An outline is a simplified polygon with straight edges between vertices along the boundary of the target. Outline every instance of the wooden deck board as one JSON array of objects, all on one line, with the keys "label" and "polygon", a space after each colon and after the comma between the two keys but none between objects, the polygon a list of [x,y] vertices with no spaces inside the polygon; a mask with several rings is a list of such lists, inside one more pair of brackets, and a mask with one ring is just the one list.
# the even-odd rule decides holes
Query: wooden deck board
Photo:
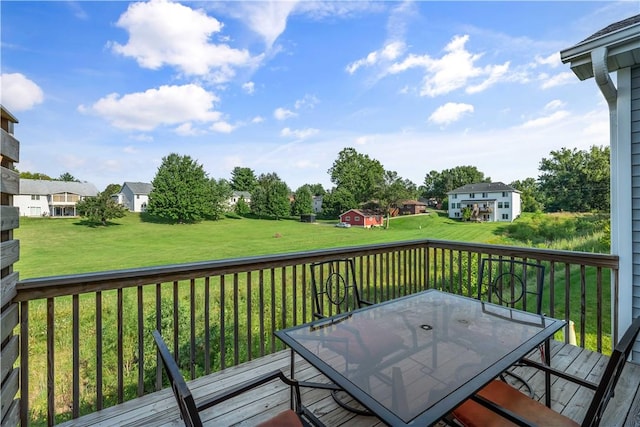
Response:
[{"label": "wooden deck board", "polygon": [[[63,423],[64,427],[101,426],[160,426],[165,427],[182,425],[174,398],[170,389],[166,389]],[[278,380],[201,413],[204,425],[219,426],[233,425],[250,426],[266,419],[289,406],[289,392],[287,387]],[[226,388],[275,369],[282,369],[288,376],[290,372],[290,352],[286,350],[188,382],[196,400],[210,396]],[[632,426],[640,424],[640,365],[628,363],[608,408],[602,425],[613,426]],[[326,426],[380,426],[385,424],[373,416],[358,416],[339,407],[332,398],[329,391],[324,389],[302,388],[302,401]],[[593,381],[597,380],[607,361],[606,356],[554,341],[552,348],[552,365],[557,368]],[[561,379],[552,377],[552,408],[580,422],[594,392]],[[533,368],[520,367],[515,370],[527,379],[534,388],[537,399],[544,402],[544,375]],[[296,361],[296,378],[307,381],[328,382],[326,378],[306,362],[298,357]],[[531,357],[536,359],[536,352]]]}]

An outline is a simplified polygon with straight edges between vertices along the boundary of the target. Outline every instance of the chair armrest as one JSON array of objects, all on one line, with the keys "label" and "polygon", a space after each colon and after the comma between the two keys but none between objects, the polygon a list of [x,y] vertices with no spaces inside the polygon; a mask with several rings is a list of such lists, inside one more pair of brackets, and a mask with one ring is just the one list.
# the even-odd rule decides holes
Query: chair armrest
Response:
[{"label": "chair armrest", "polygon": [[361,299],[360,301],[359,299],[359,304],[372,305],[376,304],[375,303],[370,301]]},{"label": "chair armrest", "polygon": [[227,389],[216,395],[198,402],[197,403],[198,412],[212,407],[219,403],[226,401],[248,391],[272,381],[275,379],[280,379],[289,386],[293,386],[296,389],[297,399],[300,395],[298,381],[293,379],[287,378],[281,370],[275,370]]},{"label": "chair armrest", "polygon": [[591,389],[596,390],[599,385],[579,377],[563,372],[541,363],[532,360],[530,359],[524,358],[520,361],[525,364],[536,368],[542,371],[548,372],[553,375],[566,380],[573,382],[577,384]]},{"label": "chair armrest", "polygon": [[514,412],[508,410],[481,396],[477,395],[473,395],[469,398],[478,403],[492,411],[498,414],[502,417],[512,422],[519,426],[528,426],[535,427],[536,425],[514,413]]}]

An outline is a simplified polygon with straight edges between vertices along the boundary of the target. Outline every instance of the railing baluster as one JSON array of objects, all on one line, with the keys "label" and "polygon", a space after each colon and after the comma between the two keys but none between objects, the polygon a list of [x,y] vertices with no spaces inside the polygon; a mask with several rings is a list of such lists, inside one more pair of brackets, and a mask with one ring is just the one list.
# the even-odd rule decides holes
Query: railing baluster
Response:
[{"label": "railing baluster", "polygon": [[246,273],[246,328],[247,336],[246,334],[247,346],[247,360],[252,360],[253,345],[252,340],[253,331],[252,330],[252,288],[251,271]]},{"label": "railing baluster", "polygon": [[80,364],[79,359],[80,348],[79,329],[79,295],[76,294],[72,296],[72,335],[73,359],[72,366],[73,373],[72,388],[72,418],[78,418],[80,412],[79,408],[80,396],[80,392],[79,388],[80,382],[80,375],[79,368]]},{"label": "railing baluster", "polygon": [[195,279],[192,278],[190,281],[190,364],[189,362],[190,367],[191,379],[196,379],[196,369],[195,371],[196,363],[196,326],[195,322],[196,314],[196,300],[195,283]]},{"label": "railing baluster", "polygon": [[596,292],[597,296],[596,301],[596,307],[597,315],[596,320],[597,336],[596,351],[600,353],[602,352],[602,311],[603,307],[602,300],[603,296],[602,289],[602,268],[597,266],[596,275]]},{"label": "railing baluster", "polygon": [[21,389],[20,396],[21,400],[20,409],[20,426],[29,426],[29,403],[30,399],[29,386],[29,308],[30,301],[24,301],[20,303],[20,383]]},{"label": "railing baluster", "polygon": [[204,292],[204,354],[205,374],[211,373],[211,349],[210,316],[211,303],[210,300],[210,276],[205,277]]},{"label": "railing baluster", "polygon": [[265,356],[265,314],[264,309],[265,305],[264,290],[264,270],[260,269],[259,272],[258,282],[259,284],[259,322],[260,344],[260,356]]},{"label": "railing baluster", "polygon": [[581,309],[580,314],[581,321],[580,328],[580,336],[581,334],[580,345],[581,347],[585,347],[585,336],[586,314],[586,270],[584,265],[580,265],[580,305]]},{"label": "railing baluster", "polygon": [[[161,309],[162,303],[161,288],[162,288],[160,283],[157,283],[155,287],[156,316],[156,328],[162,335],[164,332],[162,329],[162,314]],[[156,351],[156,390],[160,390],[162,387],[162,366],[160,356],[157,350]]]},{"label": "railing baluster", "polygon": [[47,422],[50,427],[55,424],[55,397],[54,393],[55,389],[55,357],[54,348],[55,342],[54,338],[55,328],[54,298],[48,298],[47,301],[47,406]]},{"label": "railing baluster", "polygon": [[123,365],[124,367],[123,358],[123,291],[121,287],[117,291],[117,364],[118,362],[117,371],[117,399],[118,403],[122,403],[124,398],[124,378]]},{"label": "railing baluster", "polygon": [[275,342],[275,338],[274,333],[276,329],[276,309],[275,311],[276,303],[276,294],[275,289],[276,291],[275,278],[275,271],[272,267],[270,270],[271,279],[270,283],[271,297],[271,318],[270,343],[271,353],[275,352],[276,347]]},{"label": "railing baluster", "polygon": [[[564,267],[565,277],[564,281],[565,291],[565,318],[570,320],[570,309],[571,311],[570,302],[570,263],[565,263]],[[567,334],[565,342],[569,342],[568,341],[569,334]]]},{"label": "railing baluster", "polygon": [[103,408],[103,337],[102,314],[102,294],[99,290],[96,294],[96,372],[96,406],[99,411]]},{"label": "railing baluster", "polygon": [[173,355],[179,366],[180,366],[179,349],[179,283],[177,280],[173,282],[173,340]]},{"label": "railing baluster", "polygon": [[233,341],[234,357],[233,355],[234,365],[239,364],[239,311],[239,292],[238,273],[233,274]]},{"label": "railing baluster", "polygon": [[144,361],[145,357],[144,350],[145,333],[144,322],[144,315],[143,286],[137,286],[137,309],[138,331],[138,346],[137,350],[138,356],[137,360],[138,366],[138,384],[137,395],[140,396],[144,395],[144,367],[145,369]]},{"label": "railing baluster", "polygon": [[226,312],[225,287],[225,276],[221,274],[220,279],[220,325],[219,334],[220,356],[220,370],[225,369],[226,365],[226,342],[225,338],[226,334],[226,326],[225,322]]}]

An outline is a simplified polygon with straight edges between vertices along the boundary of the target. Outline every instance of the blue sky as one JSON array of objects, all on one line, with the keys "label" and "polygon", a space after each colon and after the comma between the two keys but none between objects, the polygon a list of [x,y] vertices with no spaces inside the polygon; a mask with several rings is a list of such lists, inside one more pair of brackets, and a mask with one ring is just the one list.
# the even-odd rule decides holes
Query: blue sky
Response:
[{"label": "blue sky", "polygon": [[427,172],[471,164],[497,182],[537,177],[540,160],[561,147],[584,149],[608,144],[608,111],[593,80],[580,82],[560,60],[559,51],[572,46],[608,24],[640,13],[640,1],[430,2],[360,1],[294,2],[176,2],[153,0],[148,2],[96,1],[57,2],[1,1],[1,101],[20,120],[14,131],[22,146],[18,170],[44,173],[54,178],[66,172],[103,190],[108,184],[129,181],[152,182],[162,158],[173,152],[195,158],[212,178],[229,178],[234,166],[249,167],[257,174],[275,172],[294,190],[306,182],[332,186],[327,172],[343,148],[349,147],[380,161],[384,167],[421,186]]}]

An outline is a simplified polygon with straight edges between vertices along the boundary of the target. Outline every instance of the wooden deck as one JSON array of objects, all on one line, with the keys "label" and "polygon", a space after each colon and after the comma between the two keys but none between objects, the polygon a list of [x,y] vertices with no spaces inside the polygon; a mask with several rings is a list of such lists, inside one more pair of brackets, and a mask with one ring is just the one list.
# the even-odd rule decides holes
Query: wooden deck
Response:
[{"label": "wooden deck", "polygon": [[[65,423],[64,426],[182,426],[177,407],[170,389],[166,389]],[[213,426],[242,425],[253,425],[288,407],[289,403],[289,388],[276,381],[201,413],[204,423]],[[189,384],[196,398],[213,394],[223,389],[277,368],[289,373],[290,351],[282,351],[271,355],[191,381]],[[609,403],[602,426],[640,426],[640,365],[628,363],[617,386],[615,396]],[[597,381],[608,360],[606,356],[554,341],[552,348],[552,366],[592,381]],[[303,401],[326,426],[374,426],[383,425],[376,417],[357,416],[339,407],[333,400],[327,390],[303,389]],[[590,390],[557,378],[552,378],[552,408],[580,423],[593,394]],[[534,387],[537,399],[544,401],[544,375],[531,368],[518,368],[520,374],[526,377]],[[328,381],[307,363],[301,360],[296,362],[296,377],[305,380]]]}]

